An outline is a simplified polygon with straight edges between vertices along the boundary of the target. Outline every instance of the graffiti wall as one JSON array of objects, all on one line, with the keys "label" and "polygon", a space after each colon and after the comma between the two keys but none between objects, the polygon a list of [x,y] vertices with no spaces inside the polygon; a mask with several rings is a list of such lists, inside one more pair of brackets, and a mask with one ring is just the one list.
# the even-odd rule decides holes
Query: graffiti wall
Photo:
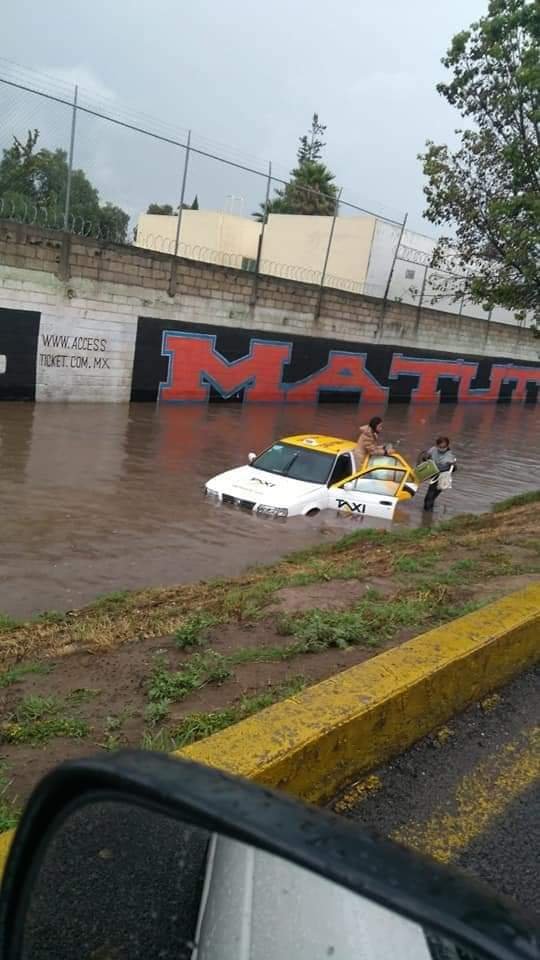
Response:
[{"label": "graffiti wall", "polygon": [[298,335],[281,335],[260,331],[150,318],[104,314],[95,318],[0,308],[0,400],[125,402],[202,403],[217,401],[292,403],[344,402],[378,404],[389,402],[538,402],[540,394],[540,363],[432,351],[378,344],[362,344]]},{"label": "graffiti wall", "polygon": [[256,331],[224,328],[168,322],[144,317],[138,321],[131,397],[133,401],[172,403],[236,400],[246,402],[333,402],[340,401],[376,403],[397,402],[480,402],[504,400],[537,402],[540,388],[540,365],[444,353],[436,353],[378,345],[362,345],[298,336],[280,337]]},{"label": "graffiti wall", "polygon": [[104,313],[100,318],[89,318],[82,314],[73,316],[66,312],[43,313],[20,310],[0,309],[0,400],[128,402],[130,397],[137,323],[134,318],[122,318]]}]

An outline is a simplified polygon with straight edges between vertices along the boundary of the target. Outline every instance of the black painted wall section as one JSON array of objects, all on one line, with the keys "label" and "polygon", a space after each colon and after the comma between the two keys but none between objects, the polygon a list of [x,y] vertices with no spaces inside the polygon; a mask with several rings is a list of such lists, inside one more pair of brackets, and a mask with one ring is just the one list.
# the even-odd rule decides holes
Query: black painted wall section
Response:
[{"label": "black painted wall section", "polygon": [[[140,317],[138,322],[131,400],[156,402],[160,385],[167,381],[170,360],[162,354],[163,331],[174,331],[187,334],[215,336],[217,351],[229,362],[241,359],[249,353],[252,340],[291,343],[291,360],[284,368],[283,383],[294,383],[315,374],[327,364],[330,350],[366,354],[366,369],[381,386],[388,388],[388,402],[410,402],[412,391],[418,383],[414,376],[401,376],[397,379],[388,379],[394,354],[404,354],[408,357],[418,357],[424,360],[456,360],[456,357],[478,364],[478,374],[471,385],[474,390],[488,389],[492,366],[518,363],[520,367],[538,368],[538,364],[504,358],[488,358],[468,354],[421,350],[402,346],[362,344],[304,336],[211,326]],[[340,392],[325,390],[320,393],[319,402],[358,402],[360,394],[354,391]],[[440,380],[440,402],[456,402],[458,383],[445,377]],[[531,384],[527,388],[526,400],[535,402],[540,394],[538,388]],[[502,384],[499,398],[503,401],[511,398],[512,387],[508,384]],[[208,395],[211,401],[225,402],[223,396],[211,387]],[[228,399],[238,402],[243,399],[243,390]]]},{"label": "black painted wall section", "polygon": [[0,308],[0,372],[4,366],[3,356],[5,359],[5,372],[0,374],[0,400],[19,400],[31,401],[35,400],[36,361],[40,320],[40,312],[22,311]]}]

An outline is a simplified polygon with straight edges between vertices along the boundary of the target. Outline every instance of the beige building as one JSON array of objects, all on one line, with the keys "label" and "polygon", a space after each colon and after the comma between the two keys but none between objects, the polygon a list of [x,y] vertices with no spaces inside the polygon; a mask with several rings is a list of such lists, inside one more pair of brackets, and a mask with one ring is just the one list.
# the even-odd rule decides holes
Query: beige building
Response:
[{"label": "beige building", "polygon": [[[271,214],[266,225],[261,256],[260,272],[315,283],[321,282],[332,222],[330,217]],[[182,215],[178,255],[252,270],[256,260],[262,225],[252,219],[217,211],[185,210]],[[328,264],[326,277],[329,284],[361,292],[367,276],[370,252],[376,223],[375,218],[367,216],[337,218]],[[169,253],[174,253],[177,228],[177,217],[142,214],[138,219],[136,245]]]},{"label": "beige building", "polygon": [[[180,242],[177,255],[205,261],[240,267],[245,266],[242,261],[256,258],[261,225],[254,220],[222,212],[201,210],[184,210],[182,214]],[[136,245],[149,249],[174,254],[178,219],[176,216],[155,215],[141,214],[138,220]]]},{"label": "beige building", "polygon": [[[481,305],[461,302],[452,296],[454,288],[449,275],[449,295],[441,294],[441,271],[430,269],[431,258],[436,244],[434,239],[408,231],[401,233],[400,225],[379,220],[369,214],[352,217],[337,217],[325,277],[325,285],[383,298],[390,277],[389,299],[414,304],[422,303],[435,309],[517,325],[519,321],[512,312],[498,308],[488,314]],[[264,230],[260,266],[260,273],[316,284],[321,282],[332,225],[331,217],[271,214]],[[262,225],[253,219],[224,212],[204,210],[185,210],[182,215],[178,256],[249,270],[255,267]],[[167,253],[174,253],[178,220],[177,216],[141,215],[138,220],[136,245]]]}]

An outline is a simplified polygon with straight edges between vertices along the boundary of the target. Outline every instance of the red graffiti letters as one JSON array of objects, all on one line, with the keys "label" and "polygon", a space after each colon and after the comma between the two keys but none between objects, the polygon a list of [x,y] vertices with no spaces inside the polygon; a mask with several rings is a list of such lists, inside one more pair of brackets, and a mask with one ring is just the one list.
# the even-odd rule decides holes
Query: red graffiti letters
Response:
[{"label": "red graffiti letters", "polygon": [[[308,376],[291,382],[284,380],[284,370],[291,362],[293,347],[291,342],[251,339],[248,353],[235,360],[227,360],[216,348],[216,335],[170,331],[164,330],[162,340],[162,354],[169,358],[168,379],[159,387],[159,400],[166,402],[208,402],[211,388],[226,399],[242,393],[244,401],[273,402],[317,402],[321,393],[327,391],[360,395],[362,402],[381,404],[392,398],[409,399],[413,402],[434,403],[439,402],[442,383],[446,380],[457,382],[457,400],[465,402],[497,402],[504,387],[506,396],[522,402],[529,398],[529,386],[540,388],[540,367],[492,363],[487,388],[472,387],[478,376],[479,364],[475,361],[413,357],[393,353],[387,386],[380,383],[367,368],[367,353],[329,349],[327,365]],[[376,346],[372,362],[381,363],[381,350],[392,350]]]},{"label": "red graffiti letters", "polygon": [[390,379],[406,376],[414,377],[418,381],[411,394],[411,402],[437,402],[440,396],[439,381],[445,378],[458,382],[457,400],[471,402],[496,402],[499,397],[502,384],[514,384],[512,399],[524,401],[526,397],[528,384],[540,384],[540,368],[492,364],[489,387],[472,389],[470,384],[476,379],[479,363],[462,360],[441,360],[406,357],[400,354],[394,354],[390,374]]},{"label": "red graffiti letters", "polygon": [[406,357],[396,353],[393,357],[390,374],[391,380],[404,375],[416,378],[417,384],[412,390],[411,397],[412,402],[439,402],[439,379],[444,378],[455,380],[459,383],[458,392],[463,389],[468,390],[472,381],[477,373],[478,363],[467,363],[462,360],[438,360]]},{"label": "red graffiti letters", "polygon": [[170,357],[168,381],[160,386],[160,399],[166,402],[207,401],[211,385],[225,398],[233,396],[244,388],[244,398],[253,401],[278,401],[282,399],[281,382],[283,365],[289,360],[291,344],[252,340],[249,354],[235,361],[229,362],[215,348],[215,336],[202,335],[196,336],[180,333],[164,331],[162,352]]},{"label": "red graffiti letters", "polygon": [[290,385],[285,385],[285,400],[300,402],[317,402],[320,391],[325,389],[337,392],[360,392],[362,401],[369,403],[385,403],[388,395],[388,390],[380,385],[365,368],[366,354],[330,351],[327,366],[303,380]]},{"label": "red graffiti letters", "polygon": [[498,366],[493,368],[501,378],[501,383],[509,383],[514,385],[512,395],[512,400],[524,401],[527,396],[527,389],[528,385],[533,384],[540,389],[540,368],[514,366],[513,364],[506,366]]}]

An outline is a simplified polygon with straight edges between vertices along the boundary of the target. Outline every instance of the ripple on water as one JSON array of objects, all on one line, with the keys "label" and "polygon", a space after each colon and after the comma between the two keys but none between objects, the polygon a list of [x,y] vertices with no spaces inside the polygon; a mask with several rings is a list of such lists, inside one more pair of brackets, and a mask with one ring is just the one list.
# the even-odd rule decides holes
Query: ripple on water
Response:
[{"label": "ripple on water", "polygon": [[[212,475],[246,460],[249,450],[260,450],[276,437],[299,432],[316,432],[355,437],[359,425],[381,410],[348,405],[292,406],[245,406],[233,404],[158,408],[149,405],[3,404],[0,419],[0,501],[2,516],[2,551],[0,559],[0,610],[18,616],[44,609],[68,608],[114,590],[234,574],[249,565],[273,561],[285,553],[349,532],[354,521],[326,513],[313,520],[293,519],[284,524],[217,507],[203,498],[203,483]],[[438,502],[441,515],[484,510],[495,501],[538,486],[540,462],[540,406],[505,405],[418,407],[393,405],[385,413],[385,436],[412,459],[441,433],[450,435],[460,465],[453,490]],[[421,499],[400,510],[401,523],[421,523]]]}]

